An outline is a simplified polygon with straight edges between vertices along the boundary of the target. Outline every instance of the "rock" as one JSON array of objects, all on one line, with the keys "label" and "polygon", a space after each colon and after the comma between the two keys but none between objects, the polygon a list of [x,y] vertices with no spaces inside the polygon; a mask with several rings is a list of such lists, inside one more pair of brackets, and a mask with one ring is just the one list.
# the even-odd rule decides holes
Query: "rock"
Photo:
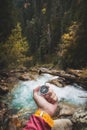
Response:
[{"label": "rock", "polygon": [[39,75],[43,72],[41,70],[38,71]]},{"label": "rock", "polygon": [[79,130],[87,130],[87,107],[85,108],[80,108],[76,110],[78,111],[75,111],[74,115],[73,113],[72,121],[74,125],[74,130],[77,130],[79,127]]},{"label": "rock", "polygon": [[63,82],[60,82],[58,78],[56,79],[50,80],[49,83],[53,84],[59,87],[64,87],[64,86]]},{"label": "rock", "polygon": [[7,83],[10,83],[17,82],[17,78],[15,77],[10,77],[8,78],[7,79]]},{"label": "rock", "polygon": [[8,93],[9,91],[8,87],[6,86],[0,86],[0,95],[3,95]]},{"label": "rock", "polygon": [[25,127],[28,121],[29,120],[23,119],[21,119],[21,124],[22,128]]},{"label": "rock", "polygon": [[86,88],[87,84],[87,69],[77,70],[71,69],[67,69],[67,73],[74,75],[75,75],[76,79],[75,77],[75,82],[79,84],[85,89],[87,90],[87,86]]},{"label": "rock", "polygon": [[56,119],[58,120],[54,120],[54,128],[53,126],[52,130],[72,130],[72,122],[68,119]]},{"label": "rock", "polygon": [[7,108],[7,104],[2,102],[0,102],[0,110],[5,108],[6,110]]},{"label": "rock", "polygon": [[9,74],[6,72],[0,72],[0,76],[4,78],[8,78]]},{"label": "rock", "polygon": [[[3,130],[4,120],[6,118],[5,115],[7,111],[7,104],[3,103],[5,102],[0,102],[0,128],[3,128],[2,129]],[[1,129],[0,129],[0,130],[1,130]]]},{"label": "rock", "polygon": [[50,80],[49,83],[53,84],[59,87],[64,87],[66,84],[63,78],[55,78],[57,79]]},{"label": "rock", "polygon": [[30,79],[29,75],[25,74],[19,76],[19,80],[25,81],[30,80]]},{"label": "rock", "polygon": [[58,81],[55,83],[53,84],[56,84],[58,86],[62,86],[62,84],[67,84],[65,85],[70,84],[76,83],[80,85],[85,89],[87,90],[87,86],[86,88],[87,84],[87,69],[85,70],[77,70],[67,69],[66,71],[60,70],[51,70],[43,68],[39,68],[40,70],[41,75],[43,73],[53,74],[51,75],[59,76],[61,78],[65,79],[64,82],[60,83],[62,82]]},{"label": "rock", "polygon": [[60,109],[58,117],[62,117],[60,118],[64,117],[63,118],[65,117],[72,116],[77,108],[77,107],[68,103],[63,103],[65,102],[61,103],[60,102],[59,107]]},{"label": "rock", "polygon": [[3,122],[5,123],[5,129],[8,130],[17,130],[21,128],[21,122],[18,117],[17,115],[11,115],[13,116],[9,116],[7,120],[8,121]]}]

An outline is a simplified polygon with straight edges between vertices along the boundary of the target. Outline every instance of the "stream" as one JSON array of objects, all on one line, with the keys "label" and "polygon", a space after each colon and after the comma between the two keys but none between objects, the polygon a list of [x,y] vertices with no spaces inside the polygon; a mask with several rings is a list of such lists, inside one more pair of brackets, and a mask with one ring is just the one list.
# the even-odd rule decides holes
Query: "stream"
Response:
[{"label": "stream", "polygon": [[24,112],[29,113],[30,113],[34,112],[37,107],[34,101],[32,96],[33,94],[33,89],[38,86],[40,86],[46,83],[46,84],[50,86],[55,92],[58,96],[59,101],[64,101],[68,102],[72,104],[79,105],[83,105],[85,102],[86,104],[87,98],[80,98],[83,97],[87,97],[87,91],[83,90],[80,85],[79,87],[77,84],[71,85],[66,86],[62,88],[60,88],[52,84],[47,83],[45,82],[49,82],[48,81],[59,77],[57,76],[53,76],[49,74],[43,74],[39,76],[38,77],[36,80],[26,81],[20,81],[12,90],[9,96],[11,97],[11,100],[9,102],[9,107],[12,108],[17,109],[20,111],[18,112],[23,114]]}]

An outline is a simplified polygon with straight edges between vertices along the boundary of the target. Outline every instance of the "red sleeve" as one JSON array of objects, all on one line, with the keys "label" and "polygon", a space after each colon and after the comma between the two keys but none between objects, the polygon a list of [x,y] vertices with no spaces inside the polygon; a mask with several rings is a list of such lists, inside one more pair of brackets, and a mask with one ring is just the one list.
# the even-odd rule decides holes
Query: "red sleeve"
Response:
[{"label": "red sleeve", "polygon": [[34,115],[33,114],[30,118],[30,119],[26,125],[26,127],[22,130],[51,130],[51,127],[40,117],[38,117]]}]

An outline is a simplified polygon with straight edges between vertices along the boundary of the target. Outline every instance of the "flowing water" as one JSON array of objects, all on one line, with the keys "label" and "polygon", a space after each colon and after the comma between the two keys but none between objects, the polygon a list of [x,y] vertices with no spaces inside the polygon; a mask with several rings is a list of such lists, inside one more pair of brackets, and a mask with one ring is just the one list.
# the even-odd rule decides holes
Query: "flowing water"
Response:
[{"label": "flowing water", "polygon": [[[44,74],[40,76],[35,80],[27,81],[23,82],[19,82],[19,84],[15,86],[10,95],[12,99],[10,102],[10,107],[17,109],[21,110],[20,111],[24,110],[25,112],[25,110],[29,112],[33,112],[37,107],[34,101],[32,96],[33,94],[33,89],[38,86],[40,86],[44,84],[48,81],[52,79],[58,78],[57,76],[53,76],[48,74]],[[59,101],[61,101],[61,100],[69,102],[77,105],[81,105],[85,103],[87,100],[87,98],[80,98],[83,97],[87,97],[87,91],[84,90],[79,86],[75,84],[73,86],[71,85],[66,86],[62,88],[56,87],[55,85],[47,83],[56,93],[58,96]]]}]

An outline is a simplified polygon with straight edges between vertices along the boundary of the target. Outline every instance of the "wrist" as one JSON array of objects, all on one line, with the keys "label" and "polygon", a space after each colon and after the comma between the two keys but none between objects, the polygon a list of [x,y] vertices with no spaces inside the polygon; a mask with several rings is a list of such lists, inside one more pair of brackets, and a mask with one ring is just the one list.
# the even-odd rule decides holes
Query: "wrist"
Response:
[{"label": "wrist", "polygon": [[53,117],[54,114],[52,110],[51,112],[51,110],[47,108],[48,109],[37,108],[40,110],[45,112],[43,113],[47,113],[50,117]]},{"label": "wrist", "polygon": [[36,110],[36,111],[34,115],[37,116],[41,117],[50,127],[53,127],[54,123],[54,122],[50,115],[46,112],[40,109]]}]

